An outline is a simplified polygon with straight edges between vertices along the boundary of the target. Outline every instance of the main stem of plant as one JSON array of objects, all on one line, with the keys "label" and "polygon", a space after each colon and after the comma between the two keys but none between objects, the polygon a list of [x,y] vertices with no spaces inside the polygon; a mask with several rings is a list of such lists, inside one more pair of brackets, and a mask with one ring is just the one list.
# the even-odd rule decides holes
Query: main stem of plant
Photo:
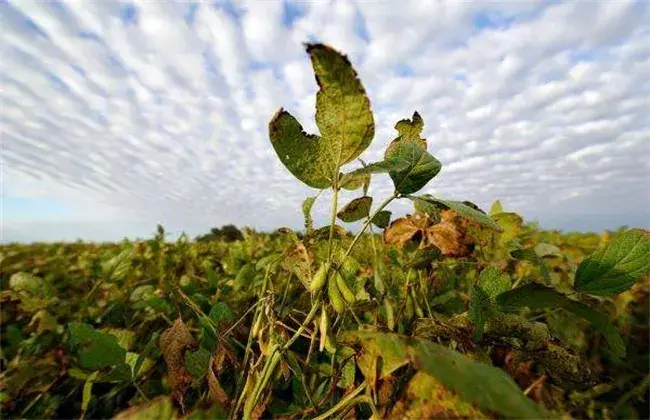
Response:
[{"label": "main stem of plant", "polygon": [[352,242],[345,253],[344,258],[350,255],[357,243],[365,232],[365,231],[379,212],[381,211],[396,198],[400,195],[396,191],[392,195],[383,202],[380,205],[373,213],[370,217],[368,217],[364,224],[355,236]]},{"label": "main stem of plant", "polygon": [[[300,336],[315,316],[319,307],[318,303],[323,292],[318,292],[311,309],[303,322],[293,335],[284,345],[274,347],[266,360],[261,372],[260,377],[245,405],[243,418],[246,420],[250,419],[252,413],[256,406],[263,391],[271,377],[271,376],[280,360],[281,353],[285,352]],[[386,207],[393,200],[398,197],[399,193],[395,192],[379,206],[371,216],[366,221],[353,240],[346,252],[344,258],[350,254],[376,215]],[[337,183],[333,187],[334,191],[332,201],[332,210],[328,248],[328,263],[331,262],[333,247],[333,239],[338,203],[338,195],[339,189]]]}]

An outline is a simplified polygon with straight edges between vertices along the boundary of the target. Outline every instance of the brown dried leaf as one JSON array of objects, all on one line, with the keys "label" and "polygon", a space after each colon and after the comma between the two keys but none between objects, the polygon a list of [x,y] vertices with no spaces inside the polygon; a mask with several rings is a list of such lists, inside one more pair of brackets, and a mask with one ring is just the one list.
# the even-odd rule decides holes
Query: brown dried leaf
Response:
[{"label": "brown dried leaf", "polygon": [[396,245],[401,248],[423,231],[408,218],[400,218],[395,220],[384,230],[382,235],[384,243],[388,245]]},{"label": "brown dried leaf", "polygon": [[184,396],[192,381],[192,377],[185,367],[185,359],[184,355],[186,350],[196,348],[196,344],[191,334],[180,317],[172,324],[172,326],[163,332],[160,338],[160,345],[167,367],[170,382],[173,392],[173,396],[183,408],[183,402]]},{"label": "brown dried leaf", "polygon": [[213,355],[209,364],[207,378],[208,376],[208,381],[209,391],[210,397],[213,402],[218,402],[224,406],[228,406],[228,397],[227,395],[221,386],[215,373],[215,367],[216,369],[220,368],[219,363],[215,363],[216,361]]},{"label": "brown dried leaf", "polygon": [[456,212],[452,210],[444,210],[441,212],[442,218],[441,222],[426,229],[426,240],[428,244],[436,246],[444,256],[451,257],[464,257],[468,256],[472,253],[474,245],[472,238],[467,233],[468,222],[462,218],[456,216]]},{"label": "brown dried leaf", "polygon": [[285,257],[283,261],[283,266],[286,270],[294,273],[303,283],[308,284],[311,278],[311,263],[309,254],[304,244],[301,241],[295,248],[291,248],[285,253]]}]

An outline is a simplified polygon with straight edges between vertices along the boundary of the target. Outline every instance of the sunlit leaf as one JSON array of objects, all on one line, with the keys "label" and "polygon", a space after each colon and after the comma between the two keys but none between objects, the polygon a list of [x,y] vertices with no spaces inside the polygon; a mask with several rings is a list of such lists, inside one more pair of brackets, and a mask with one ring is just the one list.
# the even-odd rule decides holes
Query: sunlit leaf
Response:
[{"label": "sunlit leaf", "polygon": [[423,125],[422,120],[417,111],[413,116],[412,120],[402,120],[396,124],[395,128],[398,130],[399,135],[388,147],[385,154],[385,159],[399,159],[408,162],[408,166],[404,169],[391,171],[389,173],[393,181],[396,191],[403,194],[411,194],[418,191],[422,188],[434,177],[439,173],[442,167],[441,163],[434,157],[426,151],[426,141],[420,137],[421,130]]},{"label": "sunlit leaf", "polygon": [[544,418],[548,415],[545,410],[526,397],[515,382],[502,370],[470,359],[444,346],[422,339],[415,339],[394,334],[370,332],[346,333],[341,339],[342,342],[361,346],[366,354],[381,357],[380,376],[384,377],[404,365],[410,363],[417,369],[434,377],[465,400],[476,404],[479,408],[499,414],[506,417],[525,418]]},{"label": "sunlit leaf", "polygon": [[639,229],[633,229],[621,234],[609,244],[600,248],[580,264],[576,272],[575,285],[576,290],[596,295],[607,296],[618,294],[626,290],[642,277],[650,274],[650,233]]},{"label": "sunlit leaf", "polygon": [[84,369],[95,370],[122,363],[125,361],[126,350],[120,346],[116,337],[110,334],[101,333],[88,324],[78,323],[70,323],[68,326],[70,333],[70,343],[79,356],[79,360],[80,366]]},{"label": "sunlit leaf", "polygon": [[334,184],[341,166],[357,158],[368,146],[374,136],[374,122],[369,100],[362,85],[348,59],[330,47],[320,44],[308,44],[307,48],[319,88],[316,99],[316,122],[321,136],[306,134],[297,120],[284,110],[278,111],[271,121],[269,127],[271,142],[279,158],[294,176],[309,186],[316,188],[325,188]]}]

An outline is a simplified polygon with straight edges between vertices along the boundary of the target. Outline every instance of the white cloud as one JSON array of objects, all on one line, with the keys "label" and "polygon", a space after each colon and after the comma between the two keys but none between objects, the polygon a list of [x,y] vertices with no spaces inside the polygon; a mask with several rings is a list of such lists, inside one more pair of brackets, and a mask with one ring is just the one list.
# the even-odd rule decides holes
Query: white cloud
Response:
[{"label": "white cloud", "polygon": [[[267,122],[279,107],[286,107],[311,132],[317,131],[313,118],[316,87],[302,42],[318,39],[345,52],[357,68],[373,103],[377,126],[375,141],[363,157],[368,160],[379,159],[394,134],[393,123],[417,110],[422,114],[430,149],[445,165],[427,191],[488,205],[494,199],[550,227],[603,229],[627,223],[649,225],[650,137],[650,6],[645,2],[550,3],[534,2],[473,3],[469,2],[303,2],[286,5],[282,2],[190,3],[178,2],[26,2],[18,0],[0,4],[3,32],[0,50],[2,145],[4,200],[31,197],[64,203],[70,214],[51,216],[53,227],[62,217],[85,222],[73,236],[100,236],[111,230],[90,228],[90,224],[117,221],[112,233],[118,238],[134,231],[149,232],[158,222],[197,233],[214,225],[233,223],[264,228],[301,225],[300,201],[314,192],[293,179],[276,157],[267,138]],[[15,213],[4,212],[5,237],[38,239],[44,228]],[[390,178],[381,175],[372,185],[374,195],[390,193]],[[327,206],[322,200],[316,219],[325,224]],[[407,212],[408,204],[398,204],[395,209]]]}]

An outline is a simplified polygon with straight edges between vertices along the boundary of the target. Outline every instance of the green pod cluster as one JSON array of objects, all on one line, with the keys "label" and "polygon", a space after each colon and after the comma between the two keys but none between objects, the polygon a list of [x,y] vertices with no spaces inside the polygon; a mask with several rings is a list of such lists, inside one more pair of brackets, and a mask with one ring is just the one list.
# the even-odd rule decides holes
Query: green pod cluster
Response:
[{"label": "green pod cluster", "polygon": [[421,318],[424,317],[424,313],[420,305],[419,304],[413,287],[411,287],[409,291],[413,302],[416,315]]},{"label": "green pod cluster", "polygon": [[327,280],[327,276],[329,269],[329,264],[322,263],[319,268],[314,275],[310,284],[309,285],[309,292],[315,293],[321,290],[324,286]]},{"label": "green pod cluster", "polygon": [[336,272],[334,275],[336,279],[336,284],[341,294],[347,303],[351,305],[355,303],[356,299],[354,293],[350,289],[340,273]]},{"label": "green pod cluster", "polygon": [[335,280],[335,276],[330,276],[328,280],[328,295],[330,302],[334,308],[337,313],[342,314],[345,310],[345,305],[344,300],[339,289],[337,285],[337,281]]},{"label": "green pod cluster", "polygon": [[336,347],[329,333],[329,318],[327,313],[327,309],[324,303],[321,308],[321,316],[319,328],[320,332],[320,338],[319,351],[327,350],[329,352],[333,354],[336,350]]}]

